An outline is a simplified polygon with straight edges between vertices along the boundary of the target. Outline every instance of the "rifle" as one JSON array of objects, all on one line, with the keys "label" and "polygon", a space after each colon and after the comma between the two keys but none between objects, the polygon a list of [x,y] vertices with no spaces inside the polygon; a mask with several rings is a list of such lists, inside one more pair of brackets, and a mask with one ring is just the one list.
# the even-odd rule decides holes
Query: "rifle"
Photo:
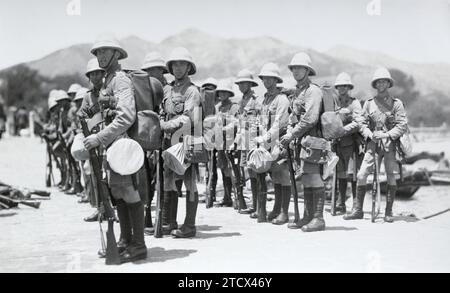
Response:
[{"label": "rifle", "polygon": [[208,171],[208,181],[206,193],[206,208],[210,208],[213,207],[213,202],[212,193],[210,192],[212,185],[213,172],[214,162],[213,164],[214,156],[214,149],[210,151],[210,159],[208,163],[209,164]]},{"label": "rifle", "polygon": [[[90,156],[90,161],[94,175],[96,179],[97,189],[99,197],[99,204],[102,206],[104,214],[108,222],[108,229],[106,233],[107,240],[105,264],[107,265],[120,264],[120,260],[119,253],[116,240],[114,233],[114,224],[115,216],[114,211],[110,203],[109,199],[111,195],[111,192],[101,174],[101,162],[99,157],[94,148],[88,151]],[[90,135],[86,120],[84,118],[80,118],[82,129],[84,136],[87,137]]]},{"label": "rifle", "polygon": [[19,203],[20,204],[32,207],[36,209],[38,209],[40,206],[41,202],[30,201],[22,200],[14,200],[6,196],[0,195],[0,202],[10,207],[17,207]]},{"label": "rifle", "polygon": [[47,158],[46,173],[46,187],[48,187],[52,186],[52,182],[55,183],[53,175],[52,164],[52,160],[50,150],[50,146],[47,142],[47,153],[46,160]]},{"label": "rifle", "polygon": [[[335,216],[336,214],[336,197],[337,179],[336,168],[335,166],[332,178],[332,182],[331,197],[331,212],[332,216]],[[340,195],[345,197],[347,195]]]},{"label": "rifle", "polygon": [[[81,182],[80,183],[80,178],[78,175],[78,170],[77,165],[74,159],[71,154],[69,147],[68,147],[64,138],[61,131],[62,127],[62,115],[60,115],[60,126],[57,130],[57,136],[66,155],[68,162],[68,177],[67,181],[69,181],[71,175],[75,174],[75,179],[72,183],[75,190],[75,193],[78,193],[82,191]],[[63,109],[61,109],[61,114],[63,111]]]},{"label": "rifle", "polygon": [[[381,197],[380,189],[379,174],[379,159],[378,152],[380,144],[380,142],[376,142],[376,145],[374,155],[374,172],[373,176],[372,197],[372,203],[371,218],[371,222],[374,223],[376,218],[380,213]],[[378,202],[378,207],[376,207],[376,202]]]},{"label": "rifle", "polygon": [[295,176],[295,172],[294,171],[292,158],[289,146],[286,147],[288,159],[288,164],[290,175],[290,179],[293,187],[294,193],[294,206],[295,212],[294,223],[298,223],[300,220],[298,205],[298,194]]},{"label": "rifle", "polygon": [[161,238],[163,234],[162,229],[162,209],[164,198],[164,178],[162,150],[162,148],[160,148],[157,152],[158,157],[157,170],[156,169],[157,175],[157,180],[156,184],[157,192],[157,200],[156,209],[155,222],[154,237],[157,238]]}]

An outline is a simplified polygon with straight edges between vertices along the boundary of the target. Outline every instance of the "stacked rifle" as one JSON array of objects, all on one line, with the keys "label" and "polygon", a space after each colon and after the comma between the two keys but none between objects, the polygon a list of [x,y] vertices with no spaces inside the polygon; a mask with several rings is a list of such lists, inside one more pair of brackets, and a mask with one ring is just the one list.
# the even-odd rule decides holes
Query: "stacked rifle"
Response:
[{"label": "stacked rifle", "polygon": [[46,191],[31,189],[16,187],[0,182],[0,209],[6,209],[15,208],[21,205],[28,206],[37,209],[40,207],[41,202],[37,199],[33,197],[33,195],[42,198],[50,198],[50,193]]}]

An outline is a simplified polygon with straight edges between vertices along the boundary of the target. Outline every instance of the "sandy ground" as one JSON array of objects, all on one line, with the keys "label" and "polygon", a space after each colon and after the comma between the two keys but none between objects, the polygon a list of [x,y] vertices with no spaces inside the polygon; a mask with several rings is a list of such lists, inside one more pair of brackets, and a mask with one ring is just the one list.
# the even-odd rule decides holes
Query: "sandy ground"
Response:
[{"label": "sandy ground", "polygon": [[[204,205],[200,204],[197,217],[198,235],[195,239],[174,239],[169,236],[158,239],[147,235],[148,260],[116,266],[104,266],[104,260],[97,257],[100,241],[98,223],[84,223],[82,218],[91,214],[93,209],[87,204],[77,204],[77,196],[69,196],[54,190],[50,200],[43,200],[40,210],[25,207],[0,211],[0,272],[230,272],[450,272],[450,212],[427,220],[420,220],[424,216],[450,207],[450,187],[422,187],[411,200],[397,200],[394,206],[397,221],[392,224],[384,223],[381,218],[375,223],[370,223],[370,200],[366,200],[366,215],[364,220],[345,221],[340,217],[332,217],[327,206],[325,216],[327,228],[324,232],[306,233],[267,223],[259,224],[245,215],[239,215],[231,208],[206,209]],[[44,189],[45,145],[36,138],[9,138],[0,140],[0,180],[15,185]],[[429,150],[449,148],[447,142],[431,142],[417,147]],[[185,198],[179,201],[178,223],[182,223],[184,216]],[[292,219],[294,207],[292,203],[290,209]],[[417,218],[403,216],[414,213]],[[119,235],[117,223],[114,232]],[[274,201],[268,203],[269,211]],[[351,207],[351,198],[346,205]]]}]

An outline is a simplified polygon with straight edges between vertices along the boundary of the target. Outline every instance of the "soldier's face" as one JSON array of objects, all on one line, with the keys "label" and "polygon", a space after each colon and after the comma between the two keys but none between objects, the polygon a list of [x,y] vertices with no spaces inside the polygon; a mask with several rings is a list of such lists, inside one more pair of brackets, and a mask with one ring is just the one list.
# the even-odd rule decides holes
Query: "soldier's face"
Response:
[{"label": "soldier's face", "polygon": [[152,67],[154,68],[149,68],[144,71],[151,77],[157,78],[161,78],[162,77],[164,72],[163,68],[157,67]]},{"label": "soldier's face", "polygon": [[221,91],[219,93],[218,91],[218,96],[220,101],[225,101],[231,97],[231,94],[227,92]]},{"label": "soldier's face", "polygon": [[251,84],[248,82],[240,82],[239,84],[238,82],[239,91],[240,89],[241,93],[245,93],[244,94],[248,92],[251,88]]},{"label": "soldier's face", "polygon": [[340,95],[345,96],[343,95],[347,95],[350,90],[350,87],[345,85],[341,85],[336,87],[339,94]]},{"label": "soldier's face", "polygon": [[381,79],[376,81],[375,86],[378,92],[380,93],[385,92],[388,88],[390,84],[390,81],[386,79]]},{"label": "soldier's face", "polygon": [[110,48],[101,48],[96,51],[96,56],[98,60],[99,64],[99,65],[101,68],[105,68],[109,66],[113,63],[112,60],[113,58],[118,59],[118,57],[115,50]]},{"label": "soldier's face", "polygon": [[271,88],[276,87],[277,81],[278,80],[274,77],[262,77],[262,80],[265,88],[267,89]]},{"label": "soldier's face", "polygon": [[291,71],[294,78],[297,81],[303,80],[306,76],[307,72],[308,74],[308,70],[306,67],[300,66],[293,66],[292,68],[291,66]]},{"label": "soldier's face", "polygon": [[99,70],[97,71],[91,72],[89,75],[89,79],[91,83],[95,88],[99,88],[102,86],[103,82],[104,72]]},{"label": "soldier's face", "polygon": [[184,78],[187,74],[189,69],[190,69],[190,65],[188,62],[184,61],[174,61],[172,64],[172,68],[173,74],[176,79],[180,79]]},{"label": "soldier's face", "polygon": [[69,96],[71,100],[73,100],[75,96],[75,93],[68,93],[68,97]]}]

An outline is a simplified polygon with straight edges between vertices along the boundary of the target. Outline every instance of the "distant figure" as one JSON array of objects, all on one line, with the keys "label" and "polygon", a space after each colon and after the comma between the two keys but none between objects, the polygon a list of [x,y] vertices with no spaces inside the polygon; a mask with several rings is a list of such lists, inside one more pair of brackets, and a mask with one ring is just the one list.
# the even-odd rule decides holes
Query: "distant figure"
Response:
[{"label": "distant figure", "polygon": [[17,136],[18,135],[20,134],[20,130],[27,128],[28,128],[29,122],[28,116],[28,112],[25,107],[26,106],[21,106],[16,113],[15,118],[16,116],[16,128],[15,132]]},{"label": "distant figure", "polygon": [[15,128],[16,122],[16,115],[17,108],[13,106],[10,106],[7,113],[7,129],[9,133],[9,135],[13,136],[16,135],[16,126]]},{"label": "distant figure", "polygon": [[4,106],[2,102],[0,102],[0,140],[2,137],[2,135],[5,130],[6,118],[6,114],[4,110]]}]

